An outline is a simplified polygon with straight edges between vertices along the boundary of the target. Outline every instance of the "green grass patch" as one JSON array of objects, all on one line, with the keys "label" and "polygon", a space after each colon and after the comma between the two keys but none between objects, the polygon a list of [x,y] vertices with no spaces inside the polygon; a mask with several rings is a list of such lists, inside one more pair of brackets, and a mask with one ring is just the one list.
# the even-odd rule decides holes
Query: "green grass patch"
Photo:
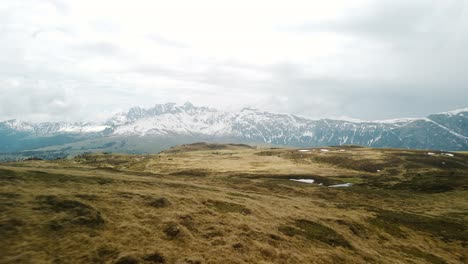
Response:
[{"label": "green grass patch", "polygon": [[431,193],[436,193],[452,191],[457,190],[468,190],[468,174],[465,170],[460,170],[446,171],[439,170],[430,172],[416,173],[406,174],[405,177],[407,180],[402,181],[396,184],[391,187],[393,189],[399,189],[408,190]]},{"label": "green grass patch", "polygon": [[333,165],[342,168],[365,172],[375,173],[379,170],[382,170],[389,165],[382,164],[376,160],[361,159],[357,160],[352,158],[348,155],[331,155],[327,154],[325,155],[321,155],[312,157],[313,162],[322,163]]},{"label": "green grass patch", "polygon": [[361,177],[347,177],[338,176],[334,177],[330,177],[330,178],[335,180],[340,181],[347,183],[360,184],[366,182],[364,181],[366,180]]},{"label": "green grass patch", "polygon": [[283,225],[278,228],[279,231],[288,236],[301,236],[308,240],[321,242],[333,247],[340,246],[346,248],[351,248],[351,246],[347,240],[346,240],[339,234],[331,228],[316,222],[311,221],[303,219],[299,219],[294,222],[294,226]]},{"label": "green grass patch", "polygon": [[464,223],[447,218],[441,217],[432,217],[396,211],[378,210],[377,212],[377,216],[369,221],[372,224],[382,229],[393,236],[400,237],[405,237],[405,234],[400,227],[405,227],[417,231],[429,233],[439,238],[444,241],[452,241],[457,240],[466,243],[468,238],[468,232]]},{"label": "green grass patch", "polygon": [[60,197],[53,195],[43,195],[35,197],[39,205],[39,207],[34,208],[37,210],[53,212],[58,213],[64,213],[67,215],[61,218],[52,220],[49,224],[49,228],[56,231],[62,229],[68,225],[72,224],[77,225],[85,226],[95,228],[104,224],[104,220],[101,215],[101,213],[92,207],[88,205],[76,200],[64,199]]}]

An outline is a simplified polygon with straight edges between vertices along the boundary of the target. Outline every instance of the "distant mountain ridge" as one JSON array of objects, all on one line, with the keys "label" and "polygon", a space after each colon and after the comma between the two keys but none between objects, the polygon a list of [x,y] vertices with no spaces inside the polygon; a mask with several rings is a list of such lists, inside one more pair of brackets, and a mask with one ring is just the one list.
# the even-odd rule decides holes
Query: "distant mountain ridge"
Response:
[{"label": "distant mountain ridge", "polygon": [[[423,118],[409,118],[375,121],[322,119],[314,120],[289,114],[279,114],[248,108],[235,112],[223,111],[207,107],[198,107],[188,103],[181,105],[170,103],[157,105],[147,109],[135,107],[126,112],[117,114],[102,124],[57,122],[33,123],[12,120],[0,122],[0,153],[30,150],[44,150],[73,149],[75,153],[82,151],[91,151],[146,152],[159,149],[168,142],[176,143],[188,143],[198,141],[227,142],[305,147],[352,144],[374,147],[385,147],[448,150],[468,150],[468,108],[433,114]],[[141,141],[130,146],[124,143],[130,139],[134,142]],[[143,148],[137,146],[141,144],[147,145]]]}]

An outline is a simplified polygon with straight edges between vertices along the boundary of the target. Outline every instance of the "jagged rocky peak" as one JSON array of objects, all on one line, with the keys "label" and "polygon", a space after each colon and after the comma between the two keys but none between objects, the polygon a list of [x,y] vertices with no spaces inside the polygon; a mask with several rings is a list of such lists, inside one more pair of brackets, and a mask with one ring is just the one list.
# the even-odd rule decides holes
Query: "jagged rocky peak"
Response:
[{"label": "jagged rocky peak", "polygon": [[140,118],[144,115],[146,111],[143,108],[139,107],[133,107],[131,108],[130,108],[127,114],[127,118],[131,120],[134,120]]},{"label": "jagged rocky peak", "polygon": [[4,126],[5,126],[10,129],[21,131],[30,131],[34,130],[34,129],[31,123],[22,121],[16,119],[12,119],[0,123],[1,124]]},{"label": "jagged rocky peak", "polygon": [[127,118],[131,120],[135,120],[141,118],[154,116],[164,114],[172,114],[176,113],[185,112],[196,109],[207,109],[204,107],[195,107],[191,102],[186,102],[182,105],[178,105],[174,103],[157,104],[150,108],[146,109],[138,107],[131,108],[127,114]]},{"label": "jagged rocky peak", "polygon": [[116,124],[124,124],[130,121],[133,121],[144,118],[148,118],[166,114],[177,114],[186,112],[193,115],[195,114],[199,114],[202,112],[218,112],[218,110],[212,108],[195,106],[190,102],[185,102],[184,104],[180,105],[173,103],[157,104],[152,107],[147,109],[139,107],[134,107],[130,109],[127,113],[120,113],[111,118],[107,123]]}]

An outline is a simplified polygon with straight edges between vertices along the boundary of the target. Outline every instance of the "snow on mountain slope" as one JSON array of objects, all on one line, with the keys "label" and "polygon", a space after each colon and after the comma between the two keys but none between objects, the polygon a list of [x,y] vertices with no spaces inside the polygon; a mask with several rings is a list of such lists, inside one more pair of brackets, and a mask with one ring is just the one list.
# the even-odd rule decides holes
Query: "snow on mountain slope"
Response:
[{"label": "snow on mountain slope", "polygon": [[200,134],[214,135],[230,133],[231,129],[230,125],[227,121],[233,118],[233,114],[229,112],[225,112],[205,107],[195,107],[188,102],[182,106],[178,106],[174,104],[157,105],[153,108],[148,109],[132,108],[127,114],[121,113],[110,119],[107,123],[114,127],[113,135],[154,135],[181,134],[185,135]]},{"label": "snow on mountain slope", "polygon": [[[388,120],[370,121],[353,121],[325,119],[315,120],[288,114],[276,114],[249,108],[245,108],[238,112],[227,112],[205,107],[196,107],[189,103],[180,106],[172,104],[157,105],[151,109],[133,108],[127,113],[120,113],[107,122],[112,125],[113,135],[139,136],[160,135],[202,135],[211,137],[215,140],[218,137],[236,138],[243,142],[259,142],[282,145],[308,146],[353,144],[377,146],[423,147],[427,145],[442,146],[446,143],[457,148],[462,148],[468,144],[466,136],[459,131],[455,131],[442,123],[429,118],[404,118]],[[448,135],[447,139],[434,139],[438,135]],[[444,142],[439,144],[426,143],[429,141]],[[417,135],[418,139],[413,138],[412,134]],[[450,119],[450,115],[443,120]],[[457,128],[464,130],[463,126]],[[464,112],[458,110],[458,114]]]},{"label": "snow on mountain slope", "polygon": [[30,133],[34,135],[41,135],[41,136],[54,134],[59,133],[94,133],[101,132],[110,127],[111,126],[89,123],[73,123],[61,122],[53,123],[49,122],[39,123],[33,123],[25,122],[17,120],[7,120],[9,121],[0,122],[0,125],[14,131]]},{"label": "snow on mountain slope", "polygon": [[[39,137],[46,137],[52,135],[83,135],[95,137],[168,137],[175,140],[184,138],[197,140],[201,138],[213,141],[228,139],[234,142],[245,143],[266,143],[276,145],[286,145],[304,147],[351,144],[379,147],[424,148],[454,150],[468,150],[468,112],[463,109],[431,115],[424,118],[404,118],[378,121],[321,119],[315,120],[289,114],[272,113],[250,108],[246,108],[236,112],[223,111],[206,107],[196,107],[189,103],[179,105],[169,103],[157,105],[148,109],[137,107],[131,108],[128,112],[115,115],[104,124],[80,123],[30,123],[13,120],[0,122],[0,136],[4,135],[10,138]],[[23,135],[15,137],[14,133],[18,133]]]},{"label": "snow on mountain slope", "polygon": [[34,128],[32,124],[25,122],[20,121],[15,119],[6,121],[0,123],[1,124],[10,129],[19,131],[23,132],[34,131]]},{"label": "snow on mountain slope", "polygon": [[462,109],[458,109],[450,111],[438,113],[435,115],[457,115],[461,114],[465,116],[468,116],[468,108],[460,108]]}]

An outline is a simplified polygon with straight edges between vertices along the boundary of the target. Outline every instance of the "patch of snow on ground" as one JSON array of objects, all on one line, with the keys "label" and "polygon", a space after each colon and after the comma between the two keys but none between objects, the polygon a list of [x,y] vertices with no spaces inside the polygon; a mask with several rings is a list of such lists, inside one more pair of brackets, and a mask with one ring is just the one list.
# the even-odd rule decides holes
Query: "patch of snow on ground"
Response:
[{"label": "patch of snow on ground", "polygon": [[339,184],[327,186],[332,188],[341,187],[350,187],[354,184],[350,183],[346,183],[342,184]]},{"label": "patch of snow on ground", "polygon": [[310,150],[303,149],[301,149],[297,151],[301,152],[310,152]]},{"label": "patch of snow on ground", "polygon": [[312,179],[289,179],[292,181],[300,182],[304,183],[308,183],[310,184],[314,183],[314,180]]},{"label": "patch of snow on ground", "polygon": [[435,155],[435,153],[431,152],[426,153],[429,155]]},{"label": "patch of snow on ground", "polygon": [[441,153],[444,155],[448,156],[453,157],[454,155],[450,153]]},{"label": "patch of snow on ground", "polygon": [[343,149],[338,150],[341,152],[345,152],[345,150]]},{"label": "patch of snow on ground", "polygon": [[320,151],[325,152],[329,152],[329,150],[327,149],[320,149]]}]

